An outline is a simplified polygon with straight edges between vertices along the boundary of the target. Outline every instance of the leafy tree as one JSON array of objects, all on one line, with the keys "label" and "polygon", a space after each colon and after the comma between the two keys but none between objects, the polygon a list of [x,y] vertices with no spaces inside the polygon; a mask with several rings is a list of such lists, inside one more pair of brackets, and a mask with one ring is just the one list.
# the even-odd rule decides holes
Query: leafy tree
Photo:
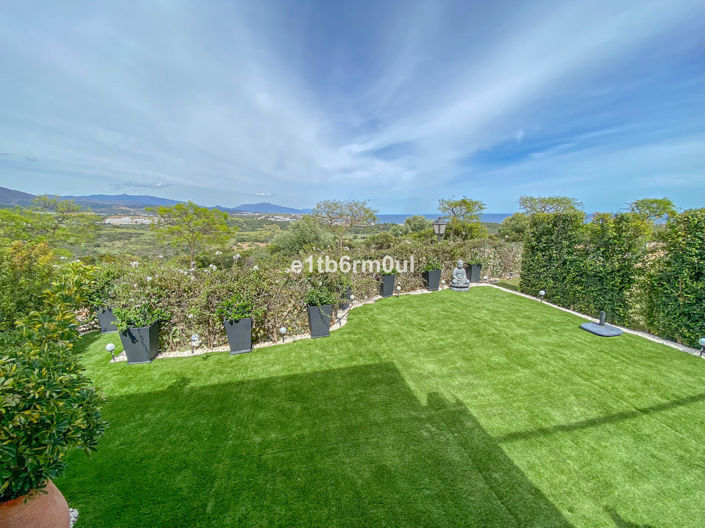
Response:
[{"label": "leafy tree", "polygon": [[376,219],[375,215],[377,211],[369,207],[366,201],[360,201],[350,200],[346,201],[330,200],[325,200],[317,203],[314,209],[313,214],[316,219],[337,237],[338,241],[338,250],[342,252],[344,236],[354,227],[365,226],[374,223]]},{"label": "leafy tree", "polygon": [[420,215],[415,215],[405,219],[404,225],[408,228],[408,232],[415,233],[423,231],[427,229],[431,226],[431,222],[424,217]]},{"label": "leafy tree", "polygon": [[157,222],[153,223],[151,227],[156,231],[161,239],[176,247],[187,246],[189,250],[191,266],[195,266],[195,252],[198,247],[223,243],[235,232],[236,228],[229,226],[227,213],[213,209],[199,206],[190,201],[186,203],[180,203],[169,207],[163,206],[146,210],[157,213],[159,217]]},{"label": "leafy tree", "polygon": [[645,198],[629,203],[630,211],[641,216],[653,224],[654,222],[670,218],[677,214],[674,203],[669,199],[664,197],[659,199],[655,198]]},{"label": "leafy tree", "polygon": [[303,215],[301,219],[292,223],[288,230],[282,232],[275,236],[271,244],[272,251],[293,255],[296,254],[302,250],[313,247],[322,248],[328,248],[331,243],[331,235],[324,230],[316,219],[310,215]]},{"label": "leafy tree", "polygon": [[529,215],[539,213],[567,213],[576,212],[582,210],[583,204],[575,198],[563,196],[533,197],[532,196],[521,196],[519,200],[520,207]]},{"label": "leafy tree", "polygon": [[529,217],[525,213],[517,212],[511,216],[504,219],[498,228],[498,232],[501,238],[514,242],[519,241],[523,241],[527,230],[529,226]]},{"label": "leafy tree", "polygon": [[0,236],[14,240],[20,240],[40,242],[46,242],[55,247],[63,245],[73,245],[83,243],[94,238],[97,230],[98,216],[70,200],[60,200],[43,195],[35,198],[33,208],[17,208],[10,210],[0,210]]},{"label": "leafy tree", "polygon": [[477,200],[473,200],[464,196],[459,199],[443,199],[439,200],[438,209],[444,217],[449,219],[449,223],[446,233],[450,238],[459,237],[466,240],[486,236],[486,230],[480,222],[481,214],[485,207],[485,203]]}]

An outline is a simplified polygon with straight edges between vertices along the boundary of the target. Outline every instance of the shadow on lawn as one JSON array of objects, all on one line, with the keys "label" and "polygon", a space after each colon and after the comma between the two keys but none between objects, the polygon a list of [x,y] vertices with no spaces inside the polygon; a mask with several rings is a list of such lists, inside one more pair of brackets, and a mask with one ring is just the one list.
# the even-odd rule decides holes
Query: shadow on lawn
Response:
[{"label": "shadow on lawn", "polygon": [[420,403],[392,362],[197,388],[186,377],[171,385],[171,390],[112,398],[103,413],[111,423],[97,453],[90,460],[72,454],[67,475],[59,484],[66,497],[79,508],[85,526],[356,526],[516,526],[569,527],[568,521],[526,477],[460,402],[450,402],[438,394],[429,394],[427,406]]},{"label": "shadow on lawn", "polygon": [[705,393],[699,394],[677,399],[647,407],[637,408],[633,410],[616,413],[566,424],[560,424],[553,426],[524,431],[515,432],[500,436],[495,437],[498,442],[502,443],[544,436],[560,432],[564,432],[599,426],[608,423],[618,422],[629,419],[636,418],[679,407],[703,401],[705,400]]}]

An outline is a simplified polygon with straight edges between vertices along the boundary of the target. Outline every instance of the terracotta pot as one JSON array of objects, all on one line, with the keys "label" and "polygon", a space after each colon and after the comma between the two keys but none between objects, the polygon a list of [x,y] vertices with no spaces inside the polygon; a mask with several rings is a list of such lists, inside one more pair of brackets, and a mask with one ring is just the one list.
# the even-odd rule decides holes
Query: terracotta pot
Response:
[{"label": "terracotta pot", "polygon": [[[62,494],[50,479],[45,489],[46,493],[42,493],[34,491],[24,496],[8,501],[0,503],[0,527],[5,528],[68,528],[70,524],[70,517],[68,505]],[[24,498],[28,498],[27,503]]]}]

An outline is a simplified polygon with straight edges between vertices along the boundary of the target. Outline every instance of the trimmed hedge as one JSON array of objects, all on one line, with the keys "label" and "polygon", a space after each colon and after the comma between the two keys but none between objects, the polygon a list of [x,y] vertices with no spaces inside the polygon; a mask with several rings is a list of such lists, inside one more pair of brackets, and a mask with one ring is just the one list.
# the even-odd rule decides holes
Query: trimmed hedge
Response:
[{"label": "trimmed hedge", "polygon": [[686,211],[670,219],[662,235],[665,253],[656,254],[648,274],[646,318],[649,329],[661,336],[695,347],[700,337],[705,337],[705,208]]},{"label": "trimmed hedge", "polygon": [[634,213],[596,214],[590,223],[585,223],[583,213],[543,214],[532,215],[525,241],[521,270],[520,291],[536,297],[541,289],[546,290],[546,299],[556,304],[596,316],[600,310],[606,310],[609,322],[624,325],[638,326],[645,320],[647,329],[656,334],[694,347],[705,334],[705,209],[687,211],[670,219],[662,233],[663,243],[649,250],[646,243],[650,232],[649,226],[644,217]]}]

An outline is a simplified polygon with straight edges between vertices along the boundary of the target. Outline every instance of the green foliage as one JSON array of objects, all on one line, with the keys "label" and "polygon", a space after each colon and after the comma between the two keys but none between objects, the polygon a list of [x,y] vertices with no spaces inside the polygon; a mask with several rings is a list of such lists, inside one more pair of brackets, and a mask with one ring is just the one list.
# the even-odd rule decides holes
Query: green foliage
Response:
[{"label": "green foliage", "polygon": [[253,299],[249,298],[245,295],[237,293],[220,304],[215,312],[222,318],[232,321],[239,321],[239,320],[252,317],[255,307]]},{"label": "green foliage", "polygon": [[79,265],[67,267],[61,279],[43,292],[41,304],[18,321],[17,330],[4,335],[0,355],[0,502],[22,496],[34,489],[42,489],[49,479],[57,478],[63,471],[65,454],[72,448],[80,448],[87,452],[94,450],[106,424],[99,414],[103,399],[92,386],[72,349],[79,336],[73,308],[84,304],[86,293],[84,286],[89,280],[90,269]]},{"label": "green foliage", "polygon": [[442,265],[440,261],[436,259],[428,259],[422,269],[422,271],[426,272],[429,271],[440,270],[442,269]]},{"label": "green foliage", "polygon": [[317,203],[313,211],[313,216],[327,229],[337,237],[338,241],[338,250],[342,253],[344,236],[355,227],[360,226],[366,226],[374,223],[376,219],[376,211],[368,206],[366,201],[360,201],[350,200],[346,201],[330,200],[325,200]]},{"label": "green foliage", "polygon": [[124,272],[123,267],[115,263],[110,263],[106,262],[95,269],[90,285],[90,289],[88,297],[88,303],[93,309],[97,309],[109,307],[110,300],[114,295],[114,286],[116,281]]},{"label": "green foliage", "polygon": [[415,215],[405,219],[404,225],[408,230],[409,233],[417,233],[426,230],[431,227],[431,222],[424,217],[420,215]]},{"label": "green foliage", "polygon": [[670,218],[677,214],[674,203],[669,199],[664,197],[660,199],[648,198],[637,200],[629,204],[630,211],[641,216],[651,223]]},{"label": "green foliage", "polygon": [[309,250],[315,247],[323,249],[330,247],[332,239],[331,235],[323,228],[316,218],[310,215],[304,215],[300,220],[293,222],[288,229],[275,236],[270,247],[275,252],[279,252],[288,255],[294,255],[304,250]]},{"label": "green foliage", "polygon": [[36,198],[34,208],[17,208],[10,210],[0,209],[0,236],[14,240],[19,240],[37,242],[45,242],[54,247],[62,247],[86,243],[96,237],[98,216],[69,200],[60,200],[43,195]]},{"label": "green foliage", "polygon": [[44,290],[56,279],[59,269],[54,267],[54,254],[46,242],[32,243],[16,241],[11,243],[0,244],[0,332],[11,329],[15,326],[15,321],[32,311],[40,308],[44,301]]},{"label": "green foliage", "polygon": [[176,204],[170,207],[149,208],[146,210],[156,212],[159,216],[159,220],[151,225],[163,240],[177,247],[188,246],[191,262],[195,262],[195,250],[200,247],[225,243],[237,228],[228,224],[228,214],[217,210],[199,206],[190,201],[189,202]]},{"label": "green foliage", "polygon": [[115,324],[119,331],[123,332],[131,328],[138,328],[147,327],[157,322],[169,321],[169,316],[165,309],[150,302],[142,302],[144,303],[131,306],[118,307],[113,309],[114,314],[117,320]]},{"label": "green foliage", "polygon": [[582,233],[584,218],[583,212],[572,212],[568,213],[537,213],[530,216],[529,231],[525,241],[522,259],[520,288],[522,292],[536,296],[540,290],[546,290],[546,299],[563,306],[571,306],[575,298],[574,286],[571,279],[575,274],[576,249],[583,241]]},{"label": "green foliage", "polygon": [[512,242],[519,242],[523,241],[529,226],[529,218],[527,214],[519,212],[515,212],[512,216],[505,218],[499,226],[498,231],[500,238]]},{"label": "green foliage", "polygon": [[308,290],[306,294],[306,304],[313,306],[333,305],[338,301],[338,297],[328,288],[324,286],[319,286]]},{"label": "green foliage", "polygon": [[487,230],[480,222],[481,214],[484,210],[486,206],[483,202],[465,197],[458,199],[440,199],[438,209],[444,217],[449,219],[449,223],[446,229],[445,238],[460,238],[464,240],[487,237]]},{"label": "green foliage", "polygon": [[576,199],[571,197],[561,196],[535,197],[525,195],[520,197],[519,204],[526,214],[531,215],[541,213],[574,213],[582,210],[583,204]]},{"label": "green foliage", "polygon": [[696,347],[699,338],[705,337],[705,208],[686,211],[669,219],[663,234],[665,246],[657,249],[652,257],[652,266],[648,275],[647,286],[648,290],[646,315],[648,327],[659,335]]}]

